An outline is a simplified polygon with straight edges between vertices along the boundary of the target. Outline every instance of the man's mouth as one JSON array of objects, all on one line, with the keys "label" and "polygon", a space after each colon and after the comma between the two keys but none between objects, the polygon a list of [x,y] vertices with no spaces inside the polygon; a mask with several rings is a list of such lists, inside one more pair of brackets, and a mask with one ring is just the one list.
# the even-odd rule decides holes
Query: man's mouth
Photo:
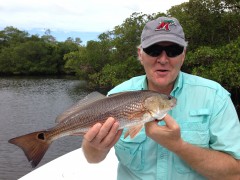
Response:
[{"label": "man's mouth", "polygon": [[161,69],[156,71],[163,72],[167,72],[169,70]]},{"label": "man's mouth", "polygon": [[158,69],[160,70],[156,70],[156,73],[160,76],[166,76],[168,74],[169,70],[163,69]]}]

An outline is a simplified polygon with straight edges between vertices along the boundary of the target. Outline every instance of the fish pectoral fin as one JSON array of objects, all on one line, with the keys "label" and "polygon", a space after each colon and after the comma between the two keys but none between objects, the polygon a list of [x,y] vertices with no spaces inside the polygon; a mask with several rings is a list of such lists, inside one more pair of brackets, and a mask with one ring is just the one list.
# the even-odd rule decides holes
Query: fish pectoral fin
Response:
[{"label": "fish pectoral fin", "polygon": [[142,116],[147,112],[143,111],[139,111],[135,112],[129,115],[128,118],[128,119],[132,120],[130,119],[137,119],[142,118]]},{"label": "fish pectoral fin", "polygon": [[128,137],[129,135],[132,140],[139,132],[140,132],[143,127],[143,124],[139,124],[141,125],[134,126],[128,129],[124,135],[124,139]]}]

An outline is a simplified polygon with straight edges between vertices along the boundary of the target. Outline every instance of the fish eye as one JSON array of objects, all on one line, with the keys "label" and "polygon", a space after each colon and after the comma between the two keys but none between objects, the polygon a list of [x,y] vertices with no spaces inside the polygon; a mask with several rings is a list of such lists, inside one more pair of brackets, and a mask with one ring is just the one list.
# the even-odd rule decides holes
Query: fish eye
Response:
[{"label": "fish eye", "polygon": [[171,100],[173,98],[170,96],[168,96],[168,100]]}]

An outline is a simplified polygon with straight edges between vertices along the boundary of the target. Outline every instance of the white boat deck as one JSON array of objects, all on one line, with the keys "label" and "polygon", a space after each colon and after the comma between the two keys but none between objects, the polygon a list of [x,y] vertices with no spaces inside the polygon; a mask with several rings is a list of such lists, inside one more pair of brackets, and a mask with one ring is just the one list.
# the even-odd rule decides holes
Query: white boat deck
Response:
[{"label": "white boat deck", "polygon": [[80,148],[64,155],[38,168],[19,179],[20,180],[40,180],[47,179],[56,180],[60,180],[65,179],[63,180],[92,179],[97,179],[112,180],[116,179],[117,175],[117,166],[118,162],[116,157],[115,154],[114,148],[112,148],[105,160],[100,163],[96,164],[89,164],[86,160],[84,156],[81,148]]}]

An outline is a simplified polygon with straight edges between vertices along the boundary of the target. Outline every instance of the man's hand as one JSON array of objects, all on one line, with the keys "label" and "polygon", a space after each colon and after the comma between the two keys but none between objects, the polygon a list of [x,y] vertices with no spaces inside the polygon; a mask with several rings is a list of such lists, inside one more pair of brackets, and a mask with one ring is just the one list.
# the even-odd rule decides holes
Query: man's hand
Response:
[{"label": "man's hand", "polygon": [[163,119],[163,122],[164,120],[166,124],[167,125],[163,126],[158,125],[158,121],[154,121],[146,123],[145,126],[147,136],[148,136],[159,144],[160,144],[171,151],[175,152],[179,150],[182,146],[184,143],[184,142],[181,137],[180,127],[179,126],[176,122],[170,115],[166,115]]},{"label": "man's hand", "polygon": [[96,123],[84,136],[84,140],[90,145],[96,149],[102,151],[110,150],[118,140],[120,138],[122,131],[123,130],[118,130],[119,126],[119,124],[114,118],[110,117],[111,118],[108,118],[104,124]]}]

